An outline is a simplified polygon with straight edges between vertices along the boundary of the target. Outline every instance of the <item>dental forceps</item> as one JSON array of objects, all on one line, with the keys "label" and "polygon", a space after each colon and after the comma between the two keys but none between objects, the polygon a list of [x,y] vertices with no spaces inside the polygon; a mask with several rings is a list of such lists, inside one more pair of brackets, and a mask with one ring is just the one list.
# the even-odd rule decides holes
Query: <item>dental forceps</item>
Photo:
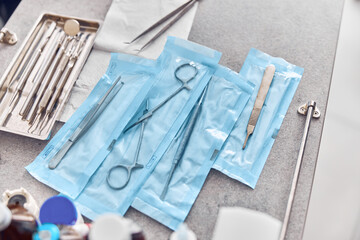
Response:
[{"label": "dental forceps", "polygon": [[[169,96],[151,110],[141,116],[138,120],[138,121],[131,125],[123,131],[125,132],[138,124],[151,117],[153,114],[155,112],[168,102],[171,99],[184,89],[191,90],[190,85],[189,87],[188,82],[195,78],[198,73],[198,70],[195,65],[194,65],[190,63],[186,63],[177,67],[174,73],[175,78],[181,82],[182,82],[182,86],[181,86]],[[189,78],[184,78],[180,76],[180,71],[183,69],[187,68],[190,67],[193,69],[193,74],[188,77]]]},{"label": "dental forceps", "polygon": [[[132,172],[135,169],[141,168],[145,167],[143,165],[138,163],[138,160],[144,132],[145,125],[145,121],[144,120],[141,124],[141,128],[139,137],[136,149],[134,160],[131,165],[119,164],[114,166],[109,169],[106,180],[109,187],[115,190],[120,190],[127,186],[130,180]],[[127,172],[127,178],[125,182],[121,185],[117,186],[111,182],[111,174],[117,169],[125,169]],[[144,113],[145,115],[148,110],[148,102],[146,102],[145,111],[144,109],[143,115]],[[111,146],[113,145],[112,143]]]},{"label": "dental forceps", "polygon": [[144,45],[138,50],[140,52],[154,41],[173,25],[176,22],[189,10],[191,9],[191,7],[199,0],[189,0],[189,1],[185,3],[162,18],[147,29],[141,33],[139,35],[129,42],[125,42],[125,44],[130,44],[151,31],[169,19],[177,14],[178,14],[174,19],[165,26],[153,37]]},{"label": "dental forceps", "polygon": [[203,92],[194,108],[189,120],[188,121],[184,129],[184,134],[182,139],[176,151],[168,177],[166,181],[162,192],[160,196],[161,201],[162,199],[163,201],[165,197],[168,190],[169,185],[175,171],[175,170],[183,156],[188,144],[196,122],[200,112],[202,103],[207,91],[207,85],[206,87],[203,91]]},{"label": "dental forceps", "polygon": [[51,169],[55,169],[69,150],[74,143],[90,128],[105,108],[100,109],[104,102],[106,107],[120,90],[124,84],[124,82],[120,82],[119,86],[115,91],[114,89],[114,94],[110,95],[117,84],[121,79],[120,75],[116,80],[103,96],[98,102],[97,104],[93,106],[80,123],[69,138],[62,147],[49,162],[48,167]]}]

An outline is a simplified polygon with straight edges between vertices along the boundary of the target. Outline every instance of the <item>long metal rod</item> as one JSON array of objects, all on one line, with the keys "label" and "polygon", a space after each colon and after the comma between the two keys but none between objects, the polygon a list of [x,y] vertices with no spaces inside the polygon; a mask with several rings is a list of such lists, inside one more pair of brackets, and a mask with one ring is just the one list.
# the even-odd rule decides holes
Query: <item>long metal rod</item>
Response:
[{"label": "long metal rod", "polygon": [[304,153],[307,139],[310,127],[310,124],[313,117],[316,105],[316,102],[312,101],[310,101],[307,106],[307,112],[305,124],[304,131],[299,151],[296,165],[292,183],[286,210],[284,219],[279,239],[281,240],[285,239],[287,229],[293,204],[300,171]]}]

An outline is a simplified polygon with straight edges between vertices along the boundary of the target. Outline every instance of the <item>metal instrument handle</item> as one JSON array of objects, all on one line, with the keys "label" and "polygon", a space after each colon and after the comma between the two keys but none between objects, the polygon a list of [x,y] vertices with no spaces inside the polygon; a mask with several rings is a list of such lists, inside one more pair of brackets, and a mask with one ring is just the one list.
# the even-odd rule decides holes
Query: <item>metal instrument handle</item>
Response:
[{"label": "metal instrument handle", "polygon": [[270,65],[266,67],[262,80],[256,99],[254,105],[249,121],[247,127],[247,135],[243,145],[242,149],[245,149],[249,136],[253,133],[263,106],[265,100],[273,78],[275,71],[275,67],[274,65]]},{"label": "metal instrument handle", "polygon": [[202,95],[201,95],[199,100],[195,106],[189,120],[188,121],[187,125],[184,130],[185,131],[182,139],[178,147],[173,160],[169,175],[165,183],[164,188],[160,196],[160,200],[164,200],[171,180],[175,171],[175,170],[183,156],[188,144],[189,140],[191,136],[196,122],[200,112],[203,100],[207,91],[207,85],[206,87],[203,91]]},{"label": "metal instrument handle", "polygon": [[[136,168],[143,168],[143,165],[135,163],[137,164],[130,166],[126,166],[121,164],[113,166],[108,172],[106,180],[110,188],[114,189],[115,190],[120,190],[126,187],[130,180],[131,176],[131,171]],[[127,173],[127,177],[126,181],[122,184],[117,186],[111,182],[111,175],[114,170],[119,168],[123,168],[126,169]]]}]

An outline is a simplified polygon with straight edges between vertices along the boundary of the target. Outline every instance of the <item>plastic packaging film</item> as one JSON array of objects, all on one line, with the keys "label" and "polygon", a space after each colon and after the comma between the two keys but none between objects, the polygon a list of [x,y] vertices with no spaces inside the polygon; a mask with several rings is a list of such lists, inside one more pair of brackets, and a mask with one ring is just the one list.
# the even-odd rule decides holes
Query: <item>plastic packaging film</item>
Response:
[{"label": "plastic packaging film", "polygon": [[[176,229],[186,218],[200,191],[211,168],[216,169],[254,189],[302,75],[303,69],[289,63],[282,59],[272,57],[255,49],[251,49],[239,74],[219,65],[220,53],[200,45],[176,38],[169,37],[164,49],[157,61],[150,60],[123,54],[113,54],[107,71],[86,100],[54,137],[36,159],[26,168],[35,178],[74,200],[80,212],[91,220],[107,211],[124,215],[130,205],[172,229]],[[90,110],[104,95],[120,75],[123,84],[112,100],[103,105],[104,109],[91,126],[72,146],[55,169],[50,170],[48,166],[49,162],[68,140]],[[246,129],[264,73],[265,68],[270,64],[274,65],[276,70],[255,128],[244,150],[242,148],[246,135]],[[170,179],[166,195],[163,194],[164,186],[172,168],[174,156],[184,137],[188,124],[201,96],[205,96],[184,152]],[[120,164],[129,165],[135,162],[142,166],[130,172],[129,182],[122,188],[116,190],[108,184],[107,177],[110,169]],[[112,174],[114,181],[124,182],[127,177],[126,169],[116,169]]]},{"label": "plastic packaging film", "polygon": [[[131,177],[128,184],[123,189],[115,190],[107,184],[106,177],[110,169],[114,166],[120,164],[130,164],[134,161],[140,132],[140,128],[139,124],[120,134],[112,150],[101,156],[105,160],[92,177],[80,195],[74,200],[78,207],[84,215],[92,219],[101,214],[107,212],[119,213],[124,215],[139,190],[150,174],[162,155],[166,150],[184,122],[210,79],[215,70],[213,66],[215,66],[220,58],[220,53],[193,43],[179,39],[173,38],[169,38],[162,54],[157,61],[161,70],[156,76],[155,84],[133,118],[129,125],[139,119],[142,115],[144,110],[144,106],[147,105],[149,111],[160,103],[181,86],[181,82],[176,77],[177,74],[188,76],[195,73],[193,67],[185,67],[181,69],[181,73],[176,73],[183,66],[190,64],[196,68],[195,78],[188,82],[190,90],[182,90],[154,113],[150,118],[146,119],[138,163],[145,167],[131,171]],[[122,181],[126,176],[126,172],[121,170],[113,172],[114,178],[118,181]]]},{"label": "plastic packaging film", "polygon": [[172,164],[173,159],[184,133],[183,127],[178,134],[146,182],[137,195],[132,205],[135,208],[174,230],[184,221],[197,197],[218,153],[234,125],[238,117],[244,108],[250,97],[253,91],[253,85],[240,78],[238,74],[220,65],[212,78],[207,88],[200,112],[189,141],[183,156],[175,170],[169,185],[168,191],[162,201],[161,195]]},{"label": "plastic packaging film", "polygon": [[[287,62],[284,59],[272,57],[256,49],[251,49],[244,63],[240,72],[241,76],[256,85],[255,90],[227,140],[213,166],[216,169],[232,178],[238,180],[254,189],[257,182],[284,118],[302,76],[303,69]],[[265,69],[270,64],[274,64],[276,71],[254,131],[247,144],[246,148],[243,151],[242,146],[245,140],[247,124],[256,98]]]},{"label": "plastic packaging film", "polygon": [[[35,160],[26,168],[34,177],[58,191],[70,196],[75,197],[79,194],[91,176],[101,163],[101,159],[95,157],[102,147],[112,140],[111,136],[117,129],[123,129],[134,114],[153,84],[153,78],[150,77],[156,72],[156,64],[154,61],[121,54],[113,54],[111,61],[106,74],[102,77],[89,96],[79,109],[59,131]],[[55,169],[51,170],[48,166],[49,162],[68,140],[89,111],[99,100],[119,76],[121,76],[122,88],[118,83],[116,87],[121,88],[111,101],[103,104],[104,109],[101,114],[86,132],[72,146]],[[128,69],[131,69],[131,73],[128,73]]]}]

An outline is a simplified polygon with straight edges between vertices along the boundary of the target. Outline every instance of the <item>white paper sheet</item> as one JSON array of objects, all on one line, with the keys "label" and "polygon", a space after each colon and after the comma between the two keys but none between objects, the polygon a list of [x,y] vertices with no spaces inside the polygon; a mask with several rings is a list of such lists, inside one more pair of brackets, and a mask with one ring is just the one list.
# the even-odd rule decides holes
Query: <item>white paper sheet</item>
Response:
[{"label": "white paper sheet", "polygon": [[270,240],[275,240],[279,239],[279,237],[282,225],[282,222],[267,214],[249,209],[238,207],[222,207],[220,209],[214,232],[212,240],[235,239],[257,240],[261,239]]},{"label": "white paper sheet", "polygon": [[95,41],[94,47],[71,92],[69,99],[64,108],[61,116],[60,121],[64,122],[68,120],[89,94],[98,81],[105,72],[110,59],[110,52],[119,52],[131,54],[152,59],[156,59],[162,51],[166,41],[167,36],[175,36],[184,39],[188,38],[195,15],[197,7],[197,3],[180,19],[167,31],[154,42],[142,51],[138,52],[135,50],[140,48],[160,30],[168,21],[132,44],[125,44],[124,42],[129,41],[160,19],[184,3],[189,0],[114,0],[106,16],[105,20]]},{"label": "white paper sheet", "polygon": [[166,41],[166,36],[175,36],[180,38],[187,39],[189,34],[196,11],[197,3],[167,31],[154,42],[139,53],[135,50],[139,49],[159,31],[168,21],[160,26],[130,45],[123,43],[130,41],[164,16],[183,4],[189,0],[114,0],[108,12],[103,26],[95,42],[95,48],[101,50],[112,52],[122,52],[141,56],[152,59],[156,59],[160,54]]}]

